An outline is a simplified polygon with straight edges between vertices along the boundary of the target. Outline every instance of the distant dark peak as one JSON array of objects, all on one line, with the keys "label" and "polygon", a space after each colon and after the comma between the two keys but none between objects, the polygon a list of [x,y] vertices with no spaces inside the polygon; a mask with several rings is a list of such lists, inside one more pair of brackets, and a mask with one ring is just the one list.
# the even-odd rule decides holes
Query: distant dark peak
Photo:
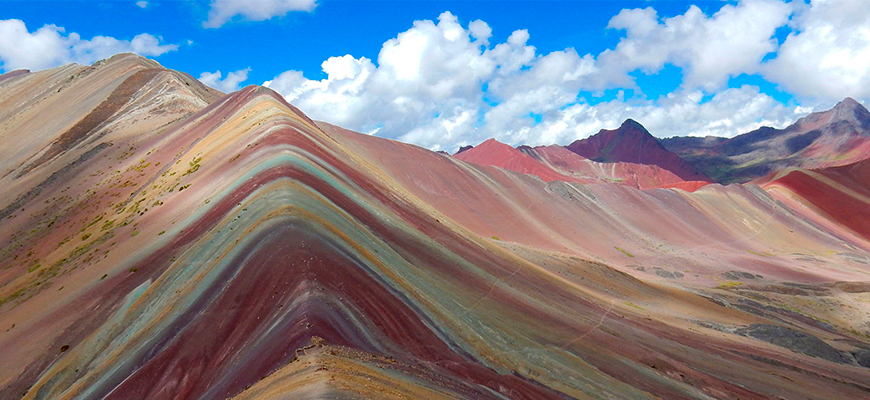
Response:
[{"label": "distant dark peak", "polygon": [[444,155],[449,155],[447,156],[451,155],[447,152],[443,150],[439,150],[437,151],[436,152],[436,153]]},{"label": "distant dark peak", "polygon": [[627,119],[616,131],[616,136],[626,138],[623,140],[639,140],[646,141],[649,139],[654,139],[647,129],[633,119]]},{"label": "distant dark peak", "polygon": [[620,130],[624,130],[641,131],[647,133],[649,133],[647,131],[641,124],[634,120],[629,118],[624,121],[620,127]]},{"label": "distant dark peak", "polygon": [[763,126],[748,133],[736,136],[732,138],[725,140],[720,148],[721,153],[729,157],[748,153],[756,150],[759,142],[770,140],[779,136],[787,131],[777,129],[767,126]]},{"label": "distant dark peak", "polygon": [[628,119],[616,130],[602,130],[598,133],[588,138],[578,140],[565,147],[569,150],[588,159],[600,162],[612,163],[617,162],[627,162],[648,165],[655,165],[672,172],[681,178],[688,181],[712,181],[709,177],[702,173],[695,167],[687,163],[678,156],[668,150],[639,123],[632,119]]},{"label": "distant dark peak", "polygon": [[[762,126],[752,132],[755,132],[755,140],[764,140],[772,138],[780,134],[783,131],[770,126]],[[734,142],[738,142],[743,135],[741,135],[730,139]]]},{"label": "distant dark peak", "polygon": [[517,147],[517,150],[527,155],[534,157],[536,157],[536,149],[546,147],[544,146],[533,147],[526,145],[521,145]]},{"label": "distant dark peak", "polygon": [[459,148],[459,150],[453,155],[461,153],[468,150],[472,149],[475,146],[470,145],[466,145],[468,146],[463,146]]}]

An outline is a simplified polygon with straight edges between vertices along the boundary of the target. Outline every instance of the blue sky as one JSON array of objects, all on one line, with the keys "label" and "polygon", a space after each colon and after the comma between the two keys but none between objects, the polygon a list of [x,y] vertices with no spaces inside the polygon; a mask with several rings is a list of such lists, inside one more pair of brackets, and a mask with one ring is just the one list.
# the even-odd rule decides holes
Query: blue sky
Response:
[{"label": "blue sky", "polygon": [[5,71],[16,68],[42,69],[70,62],[89,63],[118,51],[134,51],[155,59],[166,67],[186,72],[219,89],[229,92],[245,85],[266,83],[313,117],[365,132],[444,150],[494,137],[511,144],[566,143],[633,117],[658,136],[687,135],[732,136],[765,125],[784,126],[813,109],[827,108],[848,95],[862,101],[870,97],[870,75],[861,64],[870,61],[870,6],[857,0],[832,0],[814,3],[774,0],[719,1],[356,1],[318,0],[110,1],[36,1],[0,1],[0,67]]},{"label": "blue sky", "polygon": [[[197,75],[202,71],[252,69],[248,76],[251,82],[261,83],[289,69],[301,70],[311,80],[325,77],[319,65],[330,56],[349,54],[375,59],[383,43],[411,27],[414,20],[435,19],[444,11],[450,11],[464,22],[481,19],[493,27],[492,42],[502,42],[516,29],[527,29],[533,38],[531,43],[543,53],[574,47],[579,53],[597,52],[615,45],[621,34],[606,29],[608,20],[624,8],[644,7],[654,3],[661,16],[681,15],[693,3],[709,13],[717,11],[725,3],[721,1],[561,1],[427,1],[321,0],[312,12],[292,12],[267,21],[246,21],[240,17],[218,29],[207,29],[201,25],[208,17],[208,2],[182,1],[150,1],[144,9],[136,5],[136,1],[18,1],[0,0],[0,19],[21,19],[31,31],[47,24],[54,24],[87,38],[100,35],[128,39],[143,32],[162,37],[165,43],[183,43],[179,50],[156,57],[164,66]],[[649,90],[679,86],[679,77],[662,76],[666,79],[650,79]],[[194,44],[184,45],[189,39]]]}]

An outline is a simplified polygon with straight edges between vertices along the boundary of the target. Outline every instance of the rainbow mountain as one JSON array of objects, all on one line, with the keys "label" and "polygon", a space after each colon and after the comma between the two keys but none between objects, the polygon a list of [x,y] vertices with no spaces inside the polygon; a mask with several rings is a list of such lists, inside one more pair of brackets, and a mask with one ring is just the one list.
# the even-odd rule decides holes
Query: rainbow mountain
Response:
[{"label": "rainbow mountain", "polygon": [[692,192],[673,188],[642,189],[605,181],[551,180],[460,159],[312,120],[268,88],[251,86],[225,96],[192,78],[135,55],[120,55],[90,66],[69,65],[39,72],[16,71],[0,76],[0,293],[0,398],[51,399],[362,399],[656,399],[853,399],[870,397],[870,237],[865,210],[870,209],[866,164],[829,170],[788,169],[749,184],[707,184]]}]

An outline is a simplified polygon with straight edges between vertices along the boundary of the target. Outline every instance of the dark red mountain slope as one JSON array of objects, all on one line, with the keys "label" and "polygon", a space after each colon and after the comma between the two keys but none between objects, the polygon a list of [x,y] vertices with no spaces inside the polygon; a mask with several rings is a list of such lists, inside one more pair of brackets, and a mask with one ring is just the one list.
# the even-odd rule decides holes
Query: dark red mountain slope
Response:
[{"label": "dark red mountain slope", "polygon": [[870,238],[870,160],[864,160],[853,164],[816,170],[809,170],[797,169],[755,181],[766,188],[774,186],[785,187],[807,201],[831,219],[848,228],[866,238]]},{"label": "dark red mountain slope", "polygon": [[588,138],[576,141],[567,146],[568,149],[584,157],[601,162],[627,162],[650,165],[655,165],[670,171],[686,181],[712,181],[712,179],[693,166],[684,161],[677,155],[669,151],[640,124],[632,119],[628,119],[616,130],[603,130]]}]

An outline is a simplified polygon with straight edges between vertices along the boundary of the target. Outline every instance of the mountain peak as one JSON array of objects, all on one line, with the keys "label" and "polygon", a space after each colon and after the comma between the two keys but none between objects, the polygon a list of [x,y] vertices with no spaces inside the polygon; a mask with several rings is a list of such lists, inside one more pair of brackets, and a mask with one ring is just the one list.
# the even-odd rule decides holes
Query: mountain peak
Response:
[{"label": "mountain peak", "polygon": [[837,103],[834,108],[835,109],[847,108],[851,109],[858,108],[863,108],[863,106],[858,102],[852,98],[850,97],[846,97],[845,99]]},{"label": "mountain peak", "polygon": [[610,130],[603,129],[596,134],[588,138],[576,141],[567,146],[567,149],[588,159],[604,163],[625,162],[658,166],[673,173],[683,179],[689,181],[711,181],[710,178],[669,151],[639,123],[632,119],[626,119],[618,129]]},{"label": "mountain peak", "polygon": [[622,130],[624,129],[639,130],[645,133],[649,134],[649,132],[638,122],[630,118],[625,120],[622,124],[619,129]]},{"label": "mountain peak", "polygon": [[799,119],[793,124],[785,129],[791,131],[810,131],[820,129],[833,124],[838,124],[844,122],[866,130],[870,130],[870,112],[862,104],[850,97],[847,97],[828,110],[814,112]]},{"label": "mountain peak", "polygon": [[486,151],[505,151],[516,150],[511,146],[501,142],[494,138],[490,138],[473,147],[469,150],[473,150],[475,149],[479,151],[481,150]]},{"label": "mountain peak", "polygon": [[454,155],[467,151],[473,148],[475,146],[469,145],[465,145],[467,146],[461,146],[455,154],[454,152]]},{"label": "mountain peak", "polygon": [[127,52],[129,53],[122,53],[116,54],[108,58],[99,60],[95,62],[90,66],[95,67],[99,67],[117,64],[122,65],[133,65],[146,68],[163,68],[163,66],[156,61],[137,54]]},{"label": "mountain peak", "polygon": [[870,128],[870,112],[862,104],[850,97],[847,97],[835,105],[831,110],[831,117],[830,122],[844,121],[848,121],[865,128]]},{"label": "mountain peak", "polygon": [[543,164],[529,155],[521,151],[495,139],[491,138],[470,149],[454,155],[455,159],[475,164],[493,166],[520,173],[537,176],[548,182],[556,180],[567,182],[577,181],[577,179],[564,175]]}]

